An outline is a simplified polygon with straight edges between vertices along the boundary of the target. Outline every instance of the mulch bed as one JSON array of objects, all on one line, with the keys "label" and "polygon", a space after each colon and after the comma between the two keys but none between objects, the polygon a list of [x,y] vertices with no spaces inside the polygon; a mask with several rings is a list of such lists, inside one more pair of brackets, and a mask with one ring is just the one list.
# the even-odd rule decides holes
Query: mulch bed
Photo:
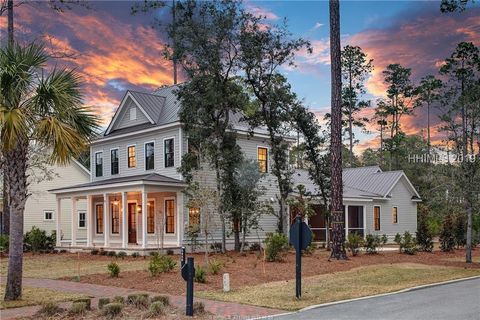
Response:
[{"label": "mulch bed", "polygon": [[[295,252],[289,252],[283,262],[263,262],[263,257],[258,253],[247,253],[244,257],[235,252],[229,252],[225,255],[217,254],[211,255],[209,259],[223,262],[224,266],[217,275],[208,275],[206,284],[195,283],[195,291],[218,289],[222,289],[222,273],[230,273],[230,285],[232,289],[244,286],[255,285],[275,281],[294,279],[295,275]],[[361,254],[346,261],[328,260],[330,253],[322,249],[317,249],[314,254],[302,258],[302,276],[309,276],[346,271],[363,266],[379,264],[414,263],[441,266],[471,268],[480,270],[480,263],[469,263],[461,262],[465,254],[464,250],[459,250],[449,253],[437,251],[430,253],[420,252],[412,256],[395,252],[386,252],[373,255]],[[178,295],[185,294],[186,285],[177,267],[173,272],[161,274],[157,277],[151,277],[148,271],[140,271],[120,272],[120,278],[111,278],[107,273],[82,276],[80,282],[90,283]],[[204,263],[204,254],[188,254],[194,257],[196,265]],[[474,252],[474,256],[480,254],[478,247]]]}]

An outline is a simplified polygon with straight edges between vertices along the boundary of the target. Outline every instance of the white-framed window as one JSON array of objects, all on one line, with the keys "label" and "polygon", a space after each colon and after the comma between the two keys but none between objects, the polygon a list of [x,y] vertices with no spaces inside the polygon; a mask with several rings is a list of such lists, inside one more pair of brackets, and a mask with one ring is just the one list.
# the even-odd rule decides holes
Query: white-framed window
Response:
[{"label": "white-framed window", "polygon": [[136,146],[134,145],[129,145],[131,146],[127,146],[127,167],[130,168],[135,168],[136,166]]},{"label": "white-framed window", "polygon": [[257,147],[257,159],[259,167],[259,171],[262,173],[267,173],[268,171],[268,148],[264,147]]},{"label": "white-framed window", "polygon": [[111,175],[115,175],[119,173],[119,149],[117,148],[110,150],[111,171]]},{"label": "white-framed window", "polygon": [[165,168],[170,167],[174,167],[174,151],[175,153],[174,146],[174,138],[168,138],[164,139],[164,166]]},{"label": "white-framed window", "polygon": [[154,152],[155,147],[155,143],[152,141],[153,142],[149,142],[145,143],[145,152],[144,150],[145,158],[145,170],[153,170],[155,166],[155,150]]},{"label": "white-framed window", "polygon": [[130,110],[130,120],[136,120],[137,118],[137,108],[135,107],[131,107]]},{"label": "white-framed window", "polygon": [[44,221],[53,221],[54,219],[54,211],[52,210],[44,210],[43,213],[44,219],[43,217]]},{"label": "white-framed window", "polygon": [[100,177],[103,176],[103,152],[96,152],[95,155],[95,175],[96,177]]},{"label": "white-framed window", "polygon": [[393,224],[397,224],[398,222],[398,209],[396,206],[392,208],[392,216]]},{"label": "white-framed window", "polygon": [[86,228],[86,212],[84,211],[78,211],[78,228],[81,229]]}]

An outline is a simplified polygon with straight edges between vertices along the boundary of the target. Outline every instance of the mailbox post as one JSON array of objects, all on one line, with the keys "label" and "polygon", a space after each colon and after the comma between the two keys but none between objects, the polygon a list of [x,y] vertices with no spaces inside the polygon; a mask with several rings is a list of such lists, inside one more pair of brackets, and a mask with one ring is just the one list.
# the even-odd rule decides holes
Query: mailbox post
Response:
[{"label": "mailbox post", "polygon": [[311,230],[306,223],[302,221],[300,216],[297,216],[295,220],[290,229],[290,244],[294,246],[296,250],[296,298],[301,298],[301,258],[302,250],[304,250],[311,244],[312,240],[312,234]]},{"label": "mailbox post", "polygon": [[195,272],[194,263],[194,257],[188,257],[185,263],[185,247],[182,247],[181,255],[182,253],[181,262],[181,274],[183,278],[187,283],[186,302],[186,316],[193,316],[193,304],[194,276]]}]

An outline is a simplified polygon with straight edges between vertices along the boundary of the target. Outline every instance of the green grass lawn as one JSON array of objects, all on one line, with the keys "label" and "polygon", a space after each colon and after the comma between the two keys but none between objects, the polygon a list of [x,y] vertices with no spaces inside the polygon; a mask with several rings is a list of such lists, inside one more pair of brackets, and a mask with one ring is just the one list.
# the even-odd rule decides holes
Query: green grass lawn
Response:
[{"label": "green grass lawn", "polygon": [[299,301],[295,297],[295,280],[274,282],[237,289],[227,293],[220,291],[209,291],[197,292],[196,296],[204,298],[255,305],[286,310],[297,310],[312,305],[395,291],[414,286],[448,280],[480,275],[480,270],[412,264],[376,265],[358,268],[348,271],[303,278],[302,285],[302,297]]},{"label": "green grass lawn", "polygon": [[[66,277],[76,277],[79,269],[80,276],[84,275],[102,273],[107,273],[107,265],[114,259],[120,267],[121,271],[129,271],[146,270],[148,266],[148,259],[144,259],[140,257],[136,259],[128,259],[124,260],[120,259],[103,257],[96,257],[93,260],[90,255],[80,255],[80,260],[76,255],[66,254],[50,254],[46,255],[29,255],[24,258],[23,277],[58,279]],[[6,276],[8,263],[8,259],[5,258],[0,260],[0,276]]]},{"label": "green grass lawn", "polygon": [[57,291],[49,289],[30,287],[24,287],[22,290],[22,299],[13,301],[3,301],[3,295],[4,297],[5,291],[5,285],[0,285],[0,295],[2,298],[0,301],[0,309],[16,308],[21,307],[33,305],[38,305],[43,304],[47,302],[61,302],[74,300],[79,298],[83,298],[88,297],[80,294],[66,293]]}]

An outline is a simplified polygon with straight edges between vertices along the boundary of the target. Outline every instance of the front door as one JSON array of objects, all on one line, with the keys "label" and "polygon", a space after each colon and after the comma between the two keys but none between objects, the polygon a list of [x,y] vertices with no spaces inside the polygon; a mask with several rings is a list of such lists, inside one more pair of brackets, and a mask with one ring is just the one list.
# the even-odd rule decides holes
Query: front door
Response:
[{"label": "front door", "polygon": [[128,242],[131,243],[136,244],[137,242],[137,236],[136,217],[136,213],[135,215],[136,209],[136,204],[134,203],[128,203]]}]

